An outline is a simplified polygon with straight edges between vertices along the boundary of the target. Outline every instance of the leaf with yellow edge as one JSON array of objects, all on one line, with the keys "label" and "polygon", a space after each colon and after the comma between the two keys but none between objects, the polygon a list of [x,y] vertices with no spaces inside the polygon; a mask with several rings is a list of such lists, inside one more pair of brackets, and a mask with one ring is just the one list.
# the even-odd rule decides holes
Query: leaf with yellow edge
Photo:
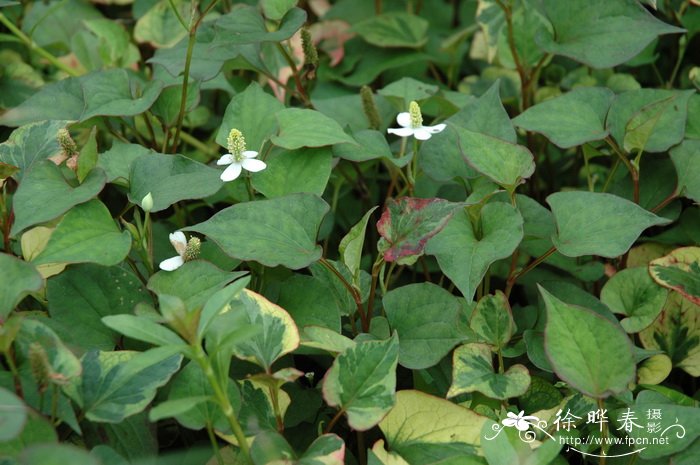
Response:
[{"label": "leaf with yellow edge", "polygon": [[672,361],[666,354],[657,354],[643,361],[639,366],[637,372],[638,380],[638,384],[653,385],[659,384],[667,378],[672,369]]},{"label": "leaf with yellow edge", "polygon": [[[31,261],[41,253],[45,248],[55,228],[50,228],[42,226],[38,226],[23,233],[21,237],[21,249],[23,258],[27,261]],[[67,263],[47,263],[34,266],[44,279],[45,279],[60,273],[66,268]]]},{"label": "leaf with yellow edge", "polygon": [[384,440],[379,439],[374,445],[370,451],[368,451],[368,464],[371,465],[411,465],[399,455],[394,452],[387,451],[384,446]]},{"label": "leaf with yellow edge", "polygon": [[492,352],[489,345],[478,343],[470,343],[458,347],[453,354],[453,381],[446,397],[453,397],[463,393],[480,392],[491,398],[504,400],[509,398],[523,395],[529,388],[531,380],[527,368],[521,364],[516,364],[510,367],[503,373],[497,373],[492,364]]},{"label": "leaf with yellow edge", "polygon": [[[409,463],[437,463],[442,460],[460,458],[459,464],[470,465],[476,458],[476,452],[481,440],[481,430],[486,418],[468,409],[443,399],[415,390],[397,391],[396,404],[379,424],[390,450]],[[392,464],[402,464],[398,459],[393,458],[383,463]]]},{"label": "leaf with yellow edge", "polygon": [[396,332],[390,339],[379,341],[363,341],[349,348],[337,357],[327,372],[323,382],[323,397],[328,405],[339,408],[346,413],[350,427],[357,431],[365,431],[376,425],[395,404],[396,370],[399,352],[399,342]]},{"label": "leaf with yellow edge", "polygon": [[674,366],[682,369],[692,376],[700,376],[700,307],[674,292],[669,297],[664,308],[652,325],[640,332],[639,337],[642,344],[646,349],[663,350],[671,359]]},{"label": "leaf with yellow edge", "polygon": [[651,261],[649,265],[649,271],[653,279],[662,286],[676,291],[695,304],[700,305],[700,247],[683,247],[673,251],[669,254],[663,257]]},{"label": "leaf with yellow edge", "polygon": [[300,338],[298,329],[290,315],[282,308],[268,300],[264,297],[245,288],[231,304],[232,310],[245,312],[248,323],[261,329],[259,333],[234,347],[234,352],[237,357],[253,362],[264,368],[268,371],[272,364],[282,356],[291,352],[299,346]]}]

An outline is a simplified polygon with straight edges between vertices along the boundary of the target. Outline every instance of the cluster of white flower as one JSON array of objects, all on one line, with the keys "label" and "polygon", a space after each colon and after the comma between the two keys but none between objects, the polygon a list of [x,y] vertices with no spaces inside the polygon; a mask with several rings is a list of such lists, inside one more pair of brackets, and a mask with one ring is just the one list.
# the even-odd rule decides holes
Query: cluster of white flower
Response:
[{"label": "cluster of white flower", "polygon": [[[225,182],[233,181],[239,177],[243,170],[254,172],[259,172],[265,169],[267,165],[263,161],[256,159],[259,152],[247,150],[245,139],[242,133],[237,129],[231,129],[227,139],[227,146],[229,153],[225,154],[219,158],[216,165],[228,165],[219,178]],[[435,134],[442,132],[445,128],[446,124],[440,124],[433,126],[424,126],[421,111],[417,102],[413,101],[409,105],[409,111],[400,113],[397,117],[397,122],[401,128],[388,128],[388,133],[403,137],[413,136],[419,140],[428,140]],[[178,255],[163,261],[159,264],[160,269],[167,271],[172,271],[182,266],[185,262],[195,258],[199,255],[200,240],[194,236],[188,241],[183,232],[177,231],[169,235],[170,241]],[[150,198],[148,204],[143,206],[152,206],[152,198]]]}]

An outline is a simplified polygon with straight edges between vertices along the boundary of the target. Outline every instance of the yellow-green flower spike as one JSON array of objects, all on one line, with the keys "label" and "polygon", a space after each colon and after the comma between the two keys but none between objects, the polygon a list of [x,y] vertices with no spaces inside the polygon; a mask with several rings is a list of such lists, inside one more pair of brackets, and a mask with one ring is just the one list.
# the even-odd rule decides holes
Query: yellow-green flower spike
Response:
[{"label": "yellow-green flower spike", "polygon": [[411,126],[413,128],[418,128],[422,126],[423,120],[420,108],[416,101],[411,101],[409,105],[409,111]]},{"label": "yellow-green flower spike", "polygon": [[64,154],[68,157],[78,154],[77,146],[75,142],[72,138],[69,131],[64,128],[57,131],[57,139],[59,146]]},{"label": "yellow-green flower spike", "polygon": [[200,239],[196,237],[191,237],[187,244],[183,258],[185,262],[191,261],[196,259],[199,257],[200,251],[201,243]]},{"label": "yellow-green flower spike", "polygon": [[308,28],[305,27],[301,29],[302,48],[304,55],[305,63],[314,67],[317,67],[319,63],[319,59],[317,51],[313,43],[312,37],[310,32]]},{"label": "yellow-green flower spike", "polygon": [[373,95],[372,91],[370,87],[365,85],[361,88],[360,93],[363,110],[368,121],[371,129],[379,130],[381,123],[379,114]]},{"label": "yellow-green flower spike", "polygon": [[50,377],[50,365],[46,351],[44,349],[39,343],[34,342],[29,345],[29,363],[31,372],[38,386],[40,392],[44,392],[48,385]]},{"label": "yellow-green flower spike", "polygon": [[241,131],[235,128],[230,130],[227,140],[227,147],[231,155],[236,156],[241,156],[244,151],[246,151],[246,144],[245,139]]}]

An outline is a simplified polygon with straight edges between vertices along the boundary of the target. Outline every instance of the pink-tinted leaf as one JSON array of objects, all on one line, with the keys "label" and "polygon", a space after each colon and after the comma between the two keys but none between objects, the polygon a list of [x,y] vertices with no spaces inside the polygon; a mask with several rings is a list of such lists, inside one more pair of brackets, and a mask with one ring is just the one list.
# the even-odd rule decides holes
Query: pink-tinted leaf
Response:
[{"label": "pink-tinted leaf", "polygon": [[392,262],[405,257],[414,256],[422,254],[426,243],[429,239],[442,230],[452,216],[458,204],[437,198],[427,199],[403,197],[399,199],[389,201],[380,219],[377,224],[377,228],[382,237],[388,242],[389,247],[383,252],[385,262]]}]

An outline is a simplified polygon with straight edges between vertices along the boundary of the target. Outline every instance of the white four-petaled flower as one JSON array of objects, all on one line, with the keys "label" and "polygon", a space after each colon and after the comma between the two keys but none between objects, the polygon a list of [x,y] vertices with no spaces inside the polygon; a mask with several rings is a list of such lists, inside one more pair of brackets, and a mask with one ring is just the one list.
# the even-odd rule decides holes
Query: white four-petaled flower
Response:
[{"label": "white four-petaled flower", "polygon": [[447,125],[441,124],[433,126],[424,126],[421,111],[417,102],[413,101],[409,105],[409,111],[400,113],[397,117],[397,123],[402,127],[398,128],[388,128],[388,133],[403,137],[413,136],[419,140],[427,140],[431,138],[432,134],[436,134],[443,131]]},{"label": "white four-petaled flower", "polygon": [[178,254],[178,255],[162,261],[159,265],[160,269],[167,271],[172,271],[182,266],[185,262],[193,260],[197,258],[199,254],[201,242],[199,238],[192,236],[188,242],[183,232],[177,231],[170,234],[168,238]]},{"label": "white four-petaled flower", "polygon": [[247,150],[245,140],[241,132],[236,129],[232,129],[229,134],[227,141],[227,146],[229,153],[224,155],[217,161],[217,165],[229,165],[220,176],[220,179],[225,182],[232,181],[239,177],[243,169],[252,172],[259,172],[266,168],[266,164],[263,161],[255,159],[259,152]]},{"label": "white four-petaled flower", "polygon": [[530,425],[530,421],[535,420],[535,421],[540,420],[534,416],[524,416],[525,411],[520,411],[517,415],[512,412],[507,412],[507,418],[501,421],[503,425],[509,427],[514,427],[521,431],[527,431]]}]

